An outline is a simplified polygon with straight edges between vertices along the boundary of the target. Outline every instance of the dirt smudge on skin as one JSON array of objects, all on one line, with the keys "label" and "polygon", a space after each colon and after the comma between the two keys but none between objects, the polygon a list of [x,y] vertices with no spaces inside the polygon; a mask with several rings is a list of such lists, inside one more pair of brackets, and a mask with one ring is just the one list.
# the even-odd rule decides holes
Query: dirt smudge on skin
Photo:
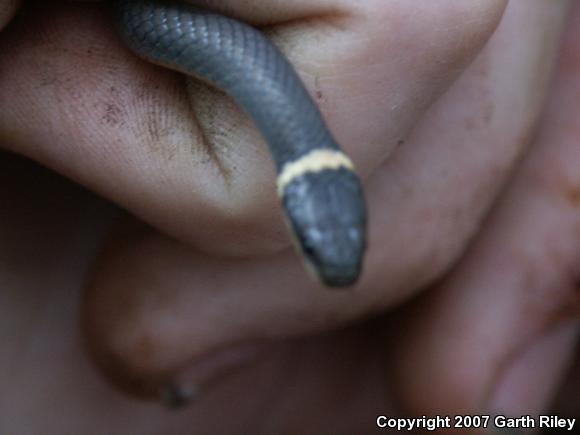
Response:
[{"label": "dirt smudge on skin", "polygon": [[104,108],[104,112],[102,118],[103,123],[114,126],[120,124],[123,112],[119,106],[113,103],[106,103]]}]

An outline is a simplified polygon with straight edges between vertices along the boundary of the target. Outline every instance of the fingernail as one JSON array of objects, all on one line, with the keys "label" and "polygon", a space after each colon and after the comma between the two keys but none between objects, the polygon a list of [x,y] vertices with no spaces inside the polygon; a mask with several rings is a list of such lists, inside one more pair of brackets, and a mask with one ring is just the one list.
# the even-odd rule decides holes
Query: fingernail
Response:
[{"label": "fingernail", "polygon": [[161,388],[159,396],[161,401],[166,407],[176,410],[202,399],[204,394],[217,383],[243,367],[249,365],[265,353],[266,346],[261,344],[243,344],[218,351],[187,366],[173,375],[170,381]]},{"label": "fingernail", "polygon": [[183,385],[177,385],[170,383],[165,386],[161,391],[160,398],[163,404],[168,408],[173,410],[177,410],[186,406],[193,402],[200,394],[200,390],[198,386],[194,385],[185,386]]}]

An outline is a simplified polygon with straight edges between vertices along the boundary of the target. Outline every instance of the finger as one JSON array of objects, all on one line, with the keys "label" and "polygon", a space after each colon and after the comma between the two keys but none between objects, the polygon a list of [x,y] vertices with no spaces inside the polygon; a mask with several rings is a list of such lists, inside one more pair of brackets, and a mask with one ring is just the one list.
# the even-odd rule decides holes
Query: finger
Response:
[{"label": "finger", "polygon": [[[371,207],[370,248],[367,272],[353,294],[330,294],[312,285],[293,256],[287,253],[254,261],[226,261],[208,257],[148,230],[132,236],[117,233],[108,249],[104,251],[86,303],[86,323],[94,352],[113,377],[126,388],[142,392],[168,380],[194,363],[242,343],[259,343],[328,329],[360,317],[380,311],[407,296],[442,272],[458,252],[461,242],[454,238],[451,230],[461,219],[453,219],[461,209],[459,204],[452,203],[451,218],[430,203],[431,185],[441,190],[438,199],[449,201],[449,192],[455,192],[460,174],[451,170],[451,163],[435,182],[422,174],[402,174],[391,189],[382,188],[385,178],[376,177],[368,190]],[[486,125],[472,137],[465,131],[463,123],[451,121],[446,109],[452,103],[462,107],[461,115],[472,114],[476,119],[483,112],[473,94],[481,88],[481,61],[495,66],[488,73],[494,77],[501,77],[503,73],[515,74],[511,62],[505,62],[517,48],[506,43],[511,27],[502,25],[491,44],[506,49],[487,52],[483,60],[478,60],[458,84],[463,92],[453,90],[437,105],[403,151],[409,150],[404,159],[407,165],[423,165],[427,152],[415,160],[412,155],[413,149],[437,152],[442,148],[452,162],[459,152],[456,148],[467,140],[490,142],[497,124]],[[532,125],[542,100],[541,91],[528,98],[529,91],[548,79],[550,53],[557,48],[559,29],[564,11],[546,22],[545,40],[541,50],[529,50],[520,75],[524,77],[529,64],[544,66],[539,74],[535,68],[529,82],[502,100],[500,91],[494,100],[499,119],[510,114],[514,96],[526,109],[510,119],[516,131],[501,144],[510,151],[508,159],[514,159],[523,146],[521,139]],[[423,238],[441,244],[436,236],[444,223],[449,227],[447,246],[423,245]],[[468,215],[474,204],[468,201],[464,226],[473,231],[473,219],[486,208],[479,204],[476,214]],[[479,187],[462,184],[465,196]],[[512,13],[519,25],[528,23],[520,14]],[[190,374],[189,382],[198,382],[201,375]],[[541,17],[547,11],[538,7],[535,17]],[[430,206],[433,219],[425,223]],[[437,261],[433,261],[433,246],[437,247]],[[143,353],[141,343],[147,343],[147,355]],[[430,134],[450,129],[447,135]],[[461,127],[453,130],[447,126],[457,124]],[[474,171],[468,165],[466,177]],[[157,302],[159,297],[163,300],[162,309]],[[457,145],[445,150],[449,142]],[[502,162],[505,172],[510,164]],[[461,153],[460,160],[470,162]],[[529,42],[537,47],[533,38]],[[129,301],[120,305],[119,300]]]},{"label": "finger", "polygon": [[[375,209],[370,221],[380,225],[370,237],[371,251],[368,268],[378,272],[367,276],[369,282],[389,284],[382,292],[381,305],[390,304],[431,283],[448,270],[464,252],[469,241],[481,227],[489,209],[513,172],[514,168],[528,148],[537,123],[554,67],[570,2],[547,3],[539,0],[532,3],[511,2],[499,27],[485,48],[460,78],[436,103],[411,133],[405,143],[385,163],[375,175],[367,190]],[[531,19],[538,27],[529,26]]]},{"label": "finger", "polygon": [[[45,5],[38,1],[0,40],[2,71],[0,78],[0,131],[4,147],[31,157],[101,193],[164,232],[203,249],[238,255],[272,251],[288,244],[275,197],[273,166],[258,133],[244,114],[219,92],[193,81],[188,99],[182,77],[139,61],[121,46],[112,30],[109,16],[100,4]],[[375,167],[438,94],[444,89],[484,43],[499,19],[504,1],[479,1],[467,7],[460,2],[432,2],[420,9],[393,0],[373,10],[364,1],[349,5],[349,16],[338,24],[302,18],[305,3],[273,2],[272,13],[281,12],[280,19],[273,15],[268,30],[296,65],[312,95],[316,97],[334,133],[365,174]],[[450,39],[462,40],[461,44],[449,44]],[[293,11],[298,20],[288,20]]]},{"label": "finger", "polygon": [[547,407],[573,355],[574,343],[580,332],[580,294],[578,290],[578,265],[580,261],[580,217],[578,197],[580,182],[578,136],[575,115],[580,107],[576,97],[580,88],[577,62],[580,9],[576,5],[569,27],[559,68],[541,128],[530,154],[488,222],[485,231],[449,279],[411,310],[409,319],[398,326],[402,332],[397,341],[394,379],[398,380],[401,393],[412,410],[419,413],[499,412],[513,416],[539,413]]}]

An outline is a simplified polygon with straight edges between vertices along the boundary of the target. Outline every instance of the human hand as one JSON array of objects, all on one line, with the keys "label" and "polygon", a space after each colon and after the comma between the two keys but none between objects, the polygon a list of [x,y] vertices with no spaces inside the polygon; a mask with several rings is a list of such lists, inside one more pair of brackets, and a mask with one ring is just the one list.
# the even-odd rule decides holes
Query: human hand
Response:
[{"label": "human hand", "polygon": [[[419,8],[393,3],[346,5],[352,19],[333,21],[333,3],[272,4],[262,15],[241,18],[268,26],[315,94],[334,132],[366,177],[371,211],[371,247],[365,277],[353,293],[333,293],[316,287],[305,276],[293,253],[280,251],[288,244],[275,205],[272,168],[258,136],[242,114],[218,93],[193,83],[191,104],[205,132],[210,134],[211,154],[204,151],[178,76],[136,61],[118,44],[109,27],[107,15],[94,6],[49,8],[42,17],[33,10],[4,35],[1,65],[9,65],[0,76],[0,128],[7,149],[28,155],[120,204],[157,230],[129,221],[115,234],[101,258],[87,302],[87,323],[94,352],[115,367],[108,374],[132,390],[152,395],[168,381],[204,384],[244,358],[268,355],[266,366],[248,370],[192,409],[181,421],[196,419],[198,426],[214,424],[205,417],[211,409],[220,410],[220,401],[252,392],[249,409],[267,398],[273,379],[288,376],[287,361],[305,360],[307,376],[298,377],[294,395],[284,395],[287,402],[323,399],[326,412],[337,412],[342,394],[327,400],[324,394],[331,386],[351,392],[352,384],[337,386],[335,373],[365,385],[378,385],[385,372],[363,369],[352,361],[364,355],[362,368],[379,364],[375,341],[359,342],[366,328],[286,343],[288,337],[317,334],[381,311],[406,298],[442,275],[461,253],[485,215],[530,136],[539,112],[565,11],[563,4],[548,7],[539,3],[509,14],[488,48],[426,116],[421,116],[477,53],[501,16],[503,1],[465,5],[441,1]],[[375,391],[356,396],[358,412],[365,413],[379,402]],[[529,10],[544,30],[539,47],[535,29],[527,28]],[[271,420],[305,417],[287,414],[280,405]],[[232,425],[247,417],[248,407],[232,415]],[[406,144],[385,161],[394,145],[407,138]],[[352,407],[346,418],[357,423],[357,414]],[[329,347],[338,349],[339,359],[330,358]],[[314,374],[327,375],[319,384],[311,379]],[[514,42],[512,31],[527,34]],[[217,351],[213,362],[199,362]],[[516,66],[510,61],[516,56],[524,61]],[[412,137],[406,138],[419,117]],[[297,19],[313,15],[321,19]]]},{"label": "human hand", "polygon": [[580,110],[578,94],[580,88],[578,55],[579,51],[580,8],[575,4],[568,24],[558,65],[540,123],[530,138],[531,147],[470,248],[451,274],[423,298],[398,314],[400,334],[394,334],[392,378],[410,410],[430,414],[484,412],[515,417],[530,415],[536,419],[539,414],[558,413],[562,416],[576,417],[576,430],[579,424],[580,360],[577,353],[580,321],[579,263],[580,259],[579,167],[580,149],[576,115]]}]

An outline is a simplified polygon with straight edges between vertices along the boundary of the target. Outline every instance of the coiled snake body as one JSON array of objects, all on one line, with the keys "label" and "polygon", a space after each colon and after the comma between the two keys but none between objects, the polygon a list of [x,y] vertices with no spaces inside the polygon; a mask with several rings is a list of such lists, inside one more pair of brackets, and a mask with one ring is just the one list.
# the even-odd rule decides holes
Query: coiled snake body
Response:
[{"label": "coiled snake body", "polygon": [[277,187],[287,218],[303,257],[313,268],[320,280],[328,286],[351,286],[358,278],[366,245],[366,209],[361,186],[350,159],[342,152],[330,133],[320,113],[293,68],[278,49],[259,31],[234,19],[180,2],[170,2],[162,0],[114,0],[116,22],[125,43],[138,55],[157,64],[204,79],[225,91],[248,113],[266,140],[278,172]]}]

